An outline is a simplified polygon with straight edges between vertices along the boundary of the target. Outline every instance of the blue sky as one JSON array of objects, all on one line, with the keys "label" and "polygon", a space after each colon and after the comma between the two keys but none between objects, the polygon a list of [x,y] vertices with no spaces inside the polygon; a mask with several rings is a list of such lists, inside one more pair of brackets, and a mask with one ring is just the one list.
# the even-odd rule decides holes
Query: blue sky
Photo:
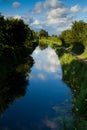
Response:
[{"label": "blue sky", "polygon": [[34,31],[39,31],[40,29],[44,29],[50,33],[48,34],[54,34],[58,35],[59,34],[64,30],[71,27],[73,21],[78,20],[85,20],[83,21],[87,22],[87,0],[0,0],[0,12],[6,17],[22,18],[26,24],[29,24],[30,28],[36,30]]}]

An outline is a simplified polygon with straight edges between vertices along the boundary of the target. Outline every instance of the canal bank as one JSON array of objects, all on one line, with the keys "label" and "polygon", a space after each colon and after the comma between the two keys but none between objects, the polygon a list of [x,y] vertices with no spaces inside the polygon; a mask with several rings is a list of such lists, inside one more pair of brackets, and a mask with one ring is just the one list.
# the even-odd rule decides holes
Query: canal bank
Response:
[{"label": "canal bank", "polygon": [[74,129],[77,130],[87,130],[87,65],[83,62],[78,59],[74,56],[68,52],[67,52],[63,49],[59,47],[57,47],[55,48],[57,55],[58,53],[58,57],[59,56],[62,67],[63,73],[63,79],[70,87],[71,85],[71,88],[74,94],[74,101],[73,99],[74,107],[75,118]]}]

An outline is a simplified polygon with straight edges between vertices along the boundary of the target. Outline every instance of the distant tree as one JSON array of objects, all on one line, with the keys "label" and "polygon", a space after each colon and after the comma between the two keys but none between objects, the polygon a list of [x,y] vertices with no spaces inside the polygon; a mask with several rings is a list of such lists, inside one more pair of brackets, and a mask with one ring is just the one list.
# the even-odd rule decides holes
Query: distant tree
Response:
[{"label": "distant tree", "polygon": [[66,46],[67,46],[71,45],[72,41],[72,37],[71,30],[64,30],[59,37],[61,40],[63,45]]},{"label": "distant tree", "polygon": [[57,35],[53,34],[52,33],[52,37],[57,37]]},{"label": "distant tree", "polygon": [[38,34],[40,38],[43,37],[48,37],[48,32],[42,29],[41,29]]}]

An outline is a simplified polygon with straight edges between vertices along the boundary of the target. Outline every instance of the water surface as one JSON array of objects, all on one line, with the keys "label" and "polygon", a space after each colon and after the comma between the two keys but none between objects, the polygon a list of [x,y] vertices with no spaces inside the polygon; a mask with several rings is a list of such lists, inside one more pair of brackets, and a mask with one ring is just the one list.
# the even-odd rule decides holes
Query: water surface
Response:
[{"label": "water surface", "polygon": [[0,119],[0,130],[52,130],[63,130],[64,123],[68,124],[68,127],[71,127],[72,119],[72,102],[71,104],[72,97],[72,93],[69,87],[63,82],[62,77],[62,71],[60,63],[58,57],[54,51],[54,50],[49,47],[44,50],[40,50],[40,49],[38,46],[34,52],[33,52],[32,56],[35,62],[32,68],[32,70],[30,74],[28,75],[27,80],[29,80],[29,84],[27,86],[27,91],[25,96],[19,99],[14,101],[14,103],[10,105],[10,106],[3,114]]}]

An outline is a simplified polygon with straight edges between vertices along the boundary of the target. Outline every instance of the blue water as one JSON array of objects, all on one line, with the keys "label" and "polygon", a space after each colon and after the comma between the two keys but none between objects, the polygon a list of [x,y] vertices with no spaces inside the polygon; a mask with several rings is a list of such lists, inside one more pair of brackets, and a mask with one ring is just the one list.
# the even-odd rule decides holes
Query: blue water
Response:
[{"label": "blue water", "polygon": [[69,127],[71,127],[72,121],[72,92],[70,88],[66,85],[62,79],[62,71],[60,63],[58,57],[54,51],[54,50],[49,47],[46,49],[41,51],[39,47],[38,46],[34,52],[33,52],[32,56],[35,62],[31,72],[28,76],[27,79],[29,79],[29,84],[27,87],[27,92],[25,96],[19,99],[14,101],[14,103],[9,106],[9,107],[3,114],[0,118],[0,130],[63,130],[64,120],[68,126]]}]

